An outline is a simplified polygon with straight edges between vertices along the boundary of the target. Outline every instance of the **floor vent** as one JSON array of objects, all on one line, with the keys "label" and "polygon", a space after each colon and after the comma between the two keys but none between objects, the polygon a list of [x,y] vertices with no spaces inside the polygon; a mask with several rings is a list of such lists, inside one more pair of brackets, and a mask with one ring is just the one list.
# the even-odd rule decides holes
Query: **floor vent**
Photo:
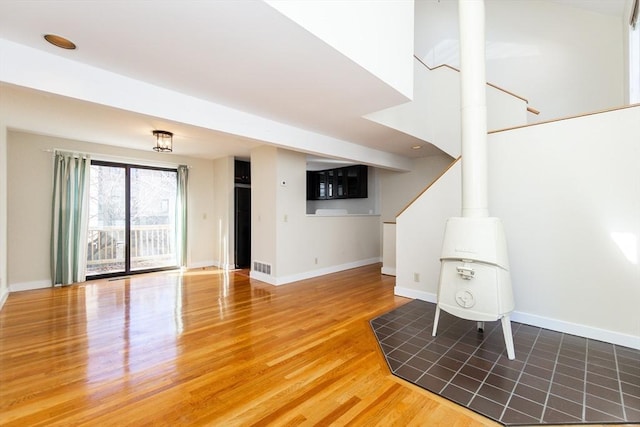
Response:
[{"label": "floor vent", "polygon": [[258,261],[254,261],[253,264],[253,271],[259,272],[264,274],[271,275],[271,265],[263,262]]}]

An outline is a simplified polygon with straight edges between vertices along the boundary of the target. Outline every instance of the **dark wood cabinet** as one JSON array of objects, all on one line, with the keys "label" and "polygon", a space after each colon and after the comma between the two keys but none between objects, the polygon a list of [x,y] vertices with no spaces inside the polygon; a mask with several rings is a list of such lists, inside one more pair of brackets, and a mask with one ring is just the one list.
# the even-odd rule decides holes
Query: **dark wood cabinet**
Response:
[{"label": "dark wood cabinet", "polygon": [[234,174],[234,178],[236,184],[251,184],[251,177],[250,162],[246,161],[239,160],[235,160]]},{"label": "dark wood cabinet", "polygon": [[317,171],[307,171],[307,200],[345,199],[350,198],[368,198],[368,170],[366,165],[355,165],[346,167]]}]

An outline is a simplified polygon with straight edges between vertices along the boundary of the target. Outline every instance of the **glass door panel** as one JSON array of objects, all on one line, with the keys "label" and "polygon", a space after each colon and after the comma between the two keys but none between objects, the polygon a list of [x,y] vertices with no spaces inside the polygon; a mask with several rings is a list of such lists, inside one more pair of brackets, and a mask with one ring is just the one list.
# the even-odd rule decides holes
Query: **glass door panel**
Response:
[{"label": "glass door panel", "polygon": [[88,234],[87,269],[87,276],[117,273],[126,271],[126,189],[125,185],[126,179],[125,167],[117,167],[92,165],[90,173],[90,204]]},{"label": "glass door panel", "polygon": [[175,225],[177,173],[171,170],[160,170],[141,168],[131,168],[130,186],[131,190],[130,203],[131,212],[130,223],[130,248],[131,270],[152,269],[175,266],[176,262],[175,239],[176,234]]}]

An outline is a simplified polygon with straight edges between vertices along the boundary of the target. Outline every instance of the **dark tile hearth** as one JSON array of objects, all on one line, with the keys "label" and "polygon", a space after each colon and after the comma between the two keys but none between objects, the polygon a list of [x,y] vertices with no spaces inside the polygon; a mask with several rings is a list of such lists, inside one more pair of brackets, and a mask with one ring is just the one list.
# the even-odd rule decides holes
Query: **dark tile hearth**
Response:
[{"label": "dark tile hearth", "polygon": [[505,425],[583,424],[594,423],[640,423],[640,351],[620,346],[513,322],[512,327],[516,356],[516,360],[508,360],[500,322],[486,322],[484,332],[477,332],[476,322],[460,319],[445,312],[441,313],[437,337],[431,335],[436,304],[415,300],[372,320],[371,325],[388,364],[393,374]]}]

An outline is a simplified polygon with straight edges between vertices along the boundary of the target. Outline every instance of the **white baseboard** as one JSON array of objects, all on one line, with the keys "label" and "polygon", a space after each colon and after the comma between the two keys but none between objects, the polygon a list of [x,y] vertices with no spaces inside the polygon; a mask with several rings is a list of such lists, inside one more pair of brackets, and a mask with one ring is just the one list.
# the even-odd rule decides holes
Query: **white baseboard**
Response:
[{"label": "white baseboard", "polygon": [[220,268],[221,268],[215,261],[211,260],[207,260],[203,261],[191,262],[187,265],[188,270],[189,269],[204,268],[214,266]]},{"label": "white baseboard", "polygon": [[4,293],[0,295],[0,310],[1,310],[8,297],[9,293],[9,292],[8,288]]},{"label": "white baseboard", "polygon": [[428,292],[414,289],[395,286],[394,289],[394,294],[400,296],[415,299],[417,299],[428,302],[435,303],[437,302],[437,295],[433,293]]},{"label": "white baseboard", "polygon": [[[640,350],[640,337],[608,330],[598,328],[545,317],[521,312],[515,311],[510,315],[510,320],[520,323],[543,328],[555,331],[574,335]],[[408,288],[404,288],[396,286],[394,290],[395,295],[424,301],[432,303],[437,303],[437,294],[427,292]]]},{"label": "white baseboard", "polygon": [[517,322],[565,333],[623,346],[640,350],[640,337],[608,330],[598,328],[574,323],[516,311],[511,314],[511,320]]},{"label": "white baseboard", "polygon": [[9,292],[15,292],[47,288],[51,287],[51,280],[41,280],[40,281],[36,281],[17,283],[9,285]]},{"label": "white baseboard", "polygon": [[262,282],[276,286],[278,285],[277,280],[276,278],[270,275],[268,275],[264,273],[257,272],[252,270],[251,272],[250,270],[250,278],[258,280]]},{"label": "white baseboard", "polygon": [[394,267],[386,267],[383,265],[381,269],[381,274],[386,275],[392,276],[396,276],[396,268]]},{"label": "white baseboard", "polygon": [[280,277],[276,277],[253,271],[250,272],[250,277],[276,286],[282,285],[298,281],[312,278],[351,269],[381,262],[379,257],[372,258],[333,266],[292,275]]}]

